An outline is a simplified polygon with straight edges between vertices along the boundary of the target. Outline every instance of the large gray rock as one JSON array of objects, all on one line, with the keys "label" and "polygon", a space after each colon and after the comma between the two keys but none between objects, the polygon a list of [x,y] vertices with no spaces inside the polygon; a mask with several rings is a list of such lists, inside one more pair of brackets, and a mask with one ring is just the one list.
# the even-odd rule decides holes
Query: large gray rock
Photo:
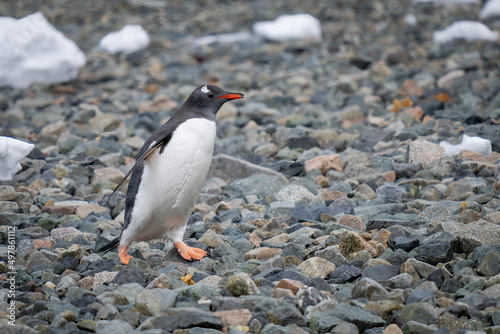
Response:
[{"label": "large gray rock", "polygon": [[399,311],[397,311],[397,315],[401,318],[404,323],[406,323],[412,320],[418,322],[428,325],[432,324],[436,321],[438,317],[436,309],[429,304],[425,303],[411,303],[404,306],[404,308]]},{"label": "large gray rock", "polygon": [[334,246],[329,246],[324,249],[320,250],[315,253],[315,256],[322,258],[331,262],[335,264],[336,267],[346,263],[347,259],[343,256],[338,248]]},{"label": "large gray rock", "polygon": [[16,322],[15,326],[10,325],[6,323],[4,323],[0,324],[0,332],[3,334],[36,334],[40,332],[29,327],[24,325],[20,325]]},{"label": "large gray rock", "polygon": [[419,220],[424,221],[437,221],[451,218],[452,217],[452,213],[450,211],[448,206],[441,204],[436,204],[425,208],[419,215]]},{"label": "large gray rock", "polygon": [[127,322],[122,320],[101,320],[96,322],[96,334],[131,334],[134,332],[134,328]]},{"label": "large gray rock", "polygon": [[146,304],[149,310],[153,315],[157,315],[161,313],[166,311],[175,305],[177,298],[177,293],[171,290],[167,289],[145,289],[140,292],[136,294],[135,299],[136,304]]},{"label": "large gray rock", "polygon": [[453,252],[452,247],[450,242],[446,241],[442,241],[440,242],[436,242],[424,244],[412,250],[409,254],[413,257],[420,261],[433,265],[437,265],[439,263],[445,263],[452,260],[453,256]]},{"label": "large gray rock", "polygon": [[477,272],[481,275],[486,276],[494,276],[500,273],[500,251],[496,250],[490,250],[485,256],[477,268]]},{"label": "large gray rock", "polygon": [[477,239],[480,243],[484,245],[488,244],[495,245],[500,245],[500,225],[488,222],[484,220],[473,222],[466,224],[460,223],[453,220],[447,220],[441,221],[441,225],[444,229],[444,230],[458,237],[467,238],[471,237]]},{"label": "large gray rock", "polygon": [[160,328],[168,332],[172,332],[177,329],[186,329],[196,327],[208,328],[220,330],[223,328],[222,319],[216,315],[193,308],[188,308],[184,309],[177,309],[175,314],[160,316],[152,321],[155,328]]},{"label": "large gray rock", "polygon": [[296,203],[303,202],[308,203],[318,200],[315,195],[308,190],[308,189],[303,186],[296,184],[291,184],[284,187],[277,193],[276,198],[278,201],[285,202],[292,202]]},{"label": "large gray rock", "polygon": [[277,175],[261,174],[256,174],[249,177],[241,179],[238,179],[231,183],[231,188],[236,192],[241,193],[247,195],[256,195],[264,198],[269,195],[273,196],[285,186],[288,184],[288,180],[281,174]]},{"label": "large gray rock", "polygon": [[[311,317],[318,319],[325,319],[330,316],[331,322],[337,321],[334,317],[339,318],[349,323],[356,325],[361,332],[367,329],[375,327],[383,326],[386,322],[382,318],[370,312],[358,307],[350,305],[348,302],[338,304],[335,308],[321,312],[317,315]],[[321,320],[324,322],[326,320]]]},{"label": "large gray rock", "polygon": [[399,274],[400,270],[399,266],[389,265],[379,265],[375,266],[368,266],[364,268],[362,272],[362,276],[365,277],[370,278],[378,282],[386,281],[394,277]]},{"label": "large gray rock", "polygon": [[277,176],[281,176],[285,181],[286,179],[284,175],[271,169],[253,164],[245,160],[240,159],[224,154],[218,154],[212,158],[212,163],[207,178],[213,177],[217,177],[229,183],[230,183],[238,179],[244,179],[257,174],[263,174]]},{"label": "large gray rock", "polygon": [[414,259],[416,258],[411,258],[407,260],[416,270],[421,277],[427,278],[430,274],[439,269],[436,267],[421,261]]},{"label": "large gray rock", "polygon": [[380,284],[376,281],[371,278],[365,277],[359,280],[353,288],[351,294],[353,298],[366,298],[369,300],[376,300],[381,298],[387,295],[388,291]]},{"label": "large gray rock", "polygon": [[320,312],[316,312],[311,315],[311,319],[309,327],[314,330],[320,333],[344,333],[355,334],[360,333],[355,325],[344,320],[338,317],[333,315],[327,311],[322,311]]}]

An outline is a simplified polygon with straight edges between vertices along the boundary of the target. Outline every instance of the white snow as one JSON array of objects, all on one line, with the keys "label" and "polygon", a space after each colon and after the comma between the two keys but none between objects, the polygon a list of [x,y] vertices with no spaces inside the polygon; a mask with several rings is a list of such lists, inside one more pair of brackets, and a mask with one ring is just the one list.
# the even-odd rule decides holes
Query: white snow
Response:
[{"label": "white snow", "polygon": [[488,0],[485,4],[481,11],[480,10],[479,17],[482,21],[483,20],[487,18],[500,16],[500,0]]},{"label": "white snow", "polygon": [[404,20],[407,25],[411,26],[415,26],[417,23],[417,19],[415,15],[412,13],[408,13],[410,14],[405,15]]},{"label": "white snow", "polygon": [[284,15],[280,16],[273,21],[256,22],[253,26],[253,30],[255,34],[264,38],[274,41],[283,41],[297,39],[312,39],[316,41],[321,41],[321,28],[319,20],[308,14],[296,14],[294,15]]},{"label": "white snow", "polygon": [[455,39],[460,38],[464,39],[468,41],[481,40],[486,40],[495,41],[498,37],[496,33],[492,31],[486,26],[480,22],[463,20],[455,22],[443,30],[439,31],[435,31],[433,37],[434,42],[441,44],[446,43]]},{"label": "white snow", "polygon": [[110,54],[121,52],[128,54],[138,51],[145,48],[149,45],[150,39],[149,34],[139,25],[125,25],[121,30],[114,32],[110,33],[103,38],[100,43],[100,47]]},{"label": "white snow", "polygon": [[51,25],[41,13],[37,12],[18,20],[10,17],[0,17],[0,85],[11,85],[22,88],[26,88],[33,82],[45,83],[49,84],[67,81],[77,77],[78,71],[85,63],[85,55],[74,42],[69,39]]},{"label": "white snow", "polygon": [[445,141],[440,142],[439,146],[443,147],[446,155],[458,155],[461,150],[467,150],[480,153],[487,156],[491,155],[492,151],[491,140],[485,139],[478,137],[470,137],[465,134],[464,133],[463,138],[461,143],[456,145],[451,144]]},{"label": "white snow", "polygon": [[21,140],[15,139],[10,137],[0,136],[0,181],[11,181],[14,175],[22,168],[19,162],[22,159],[30,153],[35,145]]}]

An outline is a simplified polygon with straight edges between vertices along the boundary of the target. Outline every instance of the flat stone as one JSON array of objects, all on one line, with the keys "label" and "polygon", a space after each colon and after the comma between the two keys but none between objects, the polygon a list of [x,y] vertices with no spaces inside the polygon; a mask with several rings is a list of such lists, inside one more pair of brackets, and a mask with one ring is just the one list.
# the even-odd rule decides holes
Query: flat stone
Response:
[{"label": "flat stone", "polygon": [[337,223],[360,231],[365,231],[366,228],[361,218],[358,217],[353,215],[347,214],[343,214],[337,221]]},{"label": "flat stone", "polygon": [[[500,213],[499,211],[495,211],[495,212],[490,213],[484,216],[484,220],[485,220],[491,223],[495,224],[499,224],[500,222]],[[480,219],[475,219],[478,220]]]},{"label": "flat stone", "polygon": [[411,250],[420,245],[420,240],[416,237],[411,237],[399,236],[393,239],[394,247],[396,249],[401,249],[407,252],[411,251]]},{"label": "flat stone", "polygon": [[419,220],[424,221],[432,221],[437,220],[439,221],[448,219],[452,217],[453,216],[449,209],[446,205],[440,204],[436,204],[425,208],[419,215]]},{"label": "flat stone", "polygon": [[403,333],[408,334],[432,334],[437,333],[437,326],[429,326],[425,324],[415,321],[409,320],[411,321],[406,322],[402,327]]},{"label": "flat stone", "polygon": [[115,115],[110,113],[101,113],[90,119],[89,123],[92,130],[96,133],[109,132],[114,130],[118,127],[120,122],[119,118]]},{"label": "flat stone", "polygon": [[366,298],[369,300],[375,300],[384,298],[389,292],[380,284],[376,281],[372,279],[367,277],[363,277],[363,278],[359,280],[353,288],[351,294],[353,298]]},{"label": "flat stone", "polygon": [[399,288],[403,289],[411,287],[414,283],[415,278],[412,274],[406,273],[402,273],[400,274],[395,276],[389,279],[388,281],[392,283],[394,288]]},{"label": "flat stone", "polygon": [[42,210],[44,212],[46,212],[50,214],[54,214],[71,215],[75,213],[76,211],[76,207],[67,205],[69,206],[44,206]]},{"label": "flat stone", "polygon": [[255,174],[245,178],[236,180],[231,183],[231,187],[235,192],[248,195],[256,195],[260,197],[266,197],[270,195],[273,196],[285,186],[288,184],[288,180],[281,174],[278,175],[274,174]]},{"label": "flat stone", "polygon": [[281,202],[285,202],[302,203],[300,202],[309,203],[318,200],[314,194],[309,191],[306,187],[296,184],[289,184],[281,189],[276,195],[276,199]]},{"label": "flat stone", "polygon": [[150,312],[154,315],[159,315],[168,310],[169,308],[174,307],[177,300],[177,292],[167,289],[145,289],[136,294],[135,301],[137,305],[141,304],[145,304]]},{"label": "flat stone", "polygon": [[134,333],[134,329],[128,322],[121,320],[100,320],[96,322],[96,333],[102,333],[117,334],[121,333],[126,334],[130,334]]},{"label": "flat stone", "polygon": [[432,265],[436,265],[439,263],[445,263],[452,260],[454,254],[450,242],[446,241],[440,242],[434,242],[421,245],[415,248],[410,252],[410,256],[414,256],[418,260]]},{"label": "flat stone", "polygon": [[405,307],[396,313],[402,320],[405,324],[409,321],[416,321],[422,323],[426,325],[430,325],[434,323],[438,318],[437,311],[431,305],[424,303],[411,303],[404,306]]},{"label": "flat stone", "polygon": [[274,245],[280,243],[285,243],[289,242],[290,238],[290,236],[286,233],[282,233],[266,240],[266,243],[269,244]]},{"label": "flat stone", "polygon": [[198,240],[198,241],[203,243],[212,248],[215,248],[219,246],[224,243],[222,237],[213,230],[212,229],[208,229]]},{"label": "flat stone", "polygon": [[223,324],[226,329],[230,326],[248,326],[253,316],[249,309],[234,309],[236,310],[221,311],[213,313],[222,319]]},{"label": "flat stone", "polygon": [[400,270],[399,266],[388,265],[379,265],[377,266],[369,267],[365,267],[362,272],[362,276],[364,277],[368,277],[378,282],[385,281],[387,281],[392,278],[399,274]]},{"label": "flat stone", "polygon": [[168,332],[172,332],[177,329],[184,329],[198,327],[209,329],[213,329],[222,330],[223,324],[221,317],[211,313],[206,312],[193,308],[186,309],[176,309],[177,313],[158,317],[152,321],[155,328],[160,328]]},{"label": "flat stone", "polygon": [[408,263],[415,268],[418,273],[421,277],[426,278],[433,272],[439,269],[436,267],[421,261],[419,261],[413,258],[409,258],[411,259],[408,259]]},{"label": "flat stone", "polygon": [[317,251],[316,250],[315,256],[322,258],[331,262],[335,264],[336,268],[337,267],[346,263],[347,263],[347,259],[343,256],[338,247],[333,246],[329,246],[321,250]]},{"label": "flat stone", "polygon": [[319,169],[324,176],[329,170],[336,170],[342,172],[344,168],[344,165],[338,153],[333,153],[335,154],[323,155],[319,156],[306,161],[305,165],[305,169],[306,173],[308,173],[315,169]]},{"label": "flat stone", "polygon": [[485,220],[481,220],[473,222],[467,224],[463,224],[452,220],[446,220],[440,222],[440,223],[444,230],[458,237],[467,238],[473,238],[479,241],[483,245],[489,244],[494,245],[500,245],[500,225],[489,222]]},{"label": "flat stone", "polygon": [[474,193],[470,180],[466,178],[450,183],[447,188],[445,195],[445,198],[452,201],[462,201],[475,194]]},{"label": "flat stone", "polygon": [[269,259],[278,254],[281,254],[283,250],[279,248],[258,247],[245,253],[245,260],[257,259],[258,260],[265,260]]},{"label": "flat stone", "polygon": [[18,210],[19,206],[16,202],[8,201],[0,201],[0,213],[5,212],[15,212]]},{"label": "flat stone", "polygon": [[55,228],[50,231],[50,236],[56,240],[57,241],[67,240],[71,240],[80,235],[83,235],[83,232],[73,227],[62,227],[58,228]]},{"label": "flat stone", "polygon": [[290,290],[295,296],[301,287],[302,288],[306,286],[304,283],[297,281],[285,278],[280,281],[274,288],[275,289],[285,289]]},{"label": "flat stone", "polygon": [[317,277],[324,278],[335,270],[335,264],[322,258],[318,257],[313,257],[306,260],[296,267],[300,270],[309,278]]},{"label": "flat stone", "polygon": [[104,212],[109,210],[109,208],[107,208],[95,203],[90,203],[92,204],[83,205],[76,208],[75,213],[78,217],[82,219],[86,218],[89,214],[94,213],[99,213]]},{"label": "flat stone", "polygon": [[354,281],[357,277],[361,276],[361,271],[362,270],[355,266],[343,264],[343,265],[338,266],[334,272],[328,277],[329,279],[334,281],[334,283],[338,284],[342,284],[348,282]]},{"label": "flat stone", "polygon": [[332,310],[328,312],[335,316],[355,325],[358,327],[360,331],[364,331],[370,328],[382,326],[385,324],[385,320],[378,316],[370,312],[355,306],[353,306],[347,303],[341,303]]},{"label": "flat stone", "polygon": [[428,163],[429,163],[442,157],[445,156],[444,149],[437,144],[428,141],[424,139],[418,139],[410,143],[409,148],[409,163],[421,163],[424,168]]}]

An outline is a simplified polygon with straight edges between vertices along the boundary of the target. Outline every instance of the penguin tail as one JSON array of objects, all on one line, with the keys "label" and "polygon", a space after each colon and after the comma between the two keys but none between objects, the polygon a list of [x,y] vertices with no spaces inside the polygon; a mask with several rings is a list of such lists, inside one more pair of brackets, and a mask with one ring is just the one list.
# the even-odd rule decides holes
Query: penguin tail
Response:
[{"label": "penguin tail", "polygon": [[102,252],[108,252],[118,247],[120,241],[120,237],[117,237],[109,242],[109,243],[95,250],[95,252],[101,253]]}]

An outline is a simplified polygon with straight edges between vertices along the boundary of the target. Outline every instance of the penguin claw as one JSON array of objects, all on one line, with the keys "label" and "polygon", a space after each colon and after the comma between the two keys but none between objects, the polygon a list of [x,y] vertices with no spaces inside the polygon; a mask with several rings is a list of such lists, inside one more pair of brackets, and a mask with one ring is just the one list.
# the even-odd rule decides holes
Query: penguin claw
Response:
[{"label": "penguin claw", "polygon": [[120,246],[119,249],[118,254],[122,264],[127,265],[128,265],[131,258],[133,258],[133,256],[127,254],[127,252],[128,246]]},{"label": "penguin claw", "polygon": [[195,260],[200,260],[208,254],[203,250],[198,248],[192,247],[187,246],[184,242],[180,241],[174,244],[174,245],[178,250],[178,251],[183,258],[190,261]]}]

